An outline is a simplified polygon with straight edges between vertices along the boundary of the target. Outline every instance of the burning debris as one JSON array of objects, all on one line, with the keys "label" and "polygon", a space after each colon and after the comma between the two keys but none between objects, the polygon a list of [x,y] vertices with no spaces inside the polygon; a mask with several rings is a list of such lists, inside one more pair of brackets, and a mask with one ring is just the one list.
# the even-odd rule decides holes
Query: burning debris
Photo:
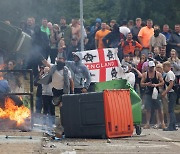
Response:
[{"label": "burning debris", "polygon": [[0,119],[15,121],[16,125],[16,127],[20,127],[27,124],[26,121],[26,119],[30,119],[31,113],[29,109],[23,105],[19,107],[15,105],[15,103],[11,98],[7,97],[5,100],[5,108],[0,108]]}]

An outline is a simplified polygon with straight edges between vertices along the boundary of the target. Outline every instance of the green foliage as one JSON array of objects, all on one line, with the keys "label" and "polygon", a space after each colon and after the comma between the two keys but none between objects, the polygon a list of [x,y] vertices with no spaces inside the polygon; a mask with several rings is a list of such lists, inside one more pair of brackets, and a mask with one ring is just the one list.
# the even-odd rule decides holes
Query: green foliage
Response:
[{"label": "green foliage", "polygon": [[[136,17],[140,17],[144,20],[149,18],[153,19],[154,23],[162,26],[165,22],[171,26],[180,21],[180,5],[179,0],[150,0],[152,1],[146,0],[84,0],[84,18],[87,25],[92,24],[95,20],[98,17],[103,19],[103,21],[108,22],[113,18],[119,22],[124,19],[135,19]],[[45,17],[49,19],[52,23],[59,23],[60,16],[65,16],[68,20],[69,23],[72,18],[79,18],[79,0],[1,0],[0,5],[0,20],[10,20],[13,24],[18,25],[22,21],[27,19],[27,17],[32,16],[36,18],[37,23],[41,23],[41,18]]]}]

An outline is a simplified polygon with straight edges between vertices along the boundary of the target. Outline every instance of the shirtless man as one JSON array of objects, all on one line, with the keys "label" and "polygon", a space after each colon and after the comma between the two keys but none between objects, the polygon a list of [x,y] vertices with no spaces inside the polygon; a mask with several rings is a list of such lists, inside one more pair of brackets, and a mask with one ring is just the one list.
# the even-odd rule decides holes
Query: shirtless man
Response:
[{"label": "shirtless man", "polygon": [[76,36],[78,41],[79,42],[81,38],[81,27],[79,23],[79,20],[75,19],[73,19],[72,22],[72,27],[71,25],[72,31],[72,36]]}]

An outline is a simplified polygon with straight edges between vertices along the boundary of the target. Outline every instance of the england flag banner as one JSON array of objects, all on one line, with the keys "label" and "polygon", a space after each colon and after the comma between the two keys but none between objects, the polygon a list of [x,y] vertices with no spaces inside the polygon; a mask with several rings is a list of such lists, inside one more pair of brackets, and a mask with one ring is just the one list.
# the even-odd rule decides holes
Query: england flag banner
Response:
[{"label": "england flag banner", "polygon": [[82,61],[87,67],[90,71],[91,77],[92,82],[103,82],[119,78],[120,76],[119,69],[120,63],[117,54],[118,50],[115,48],[104,48],[106,49],[101,49],[85,51],[81,52],[82,54]]}]

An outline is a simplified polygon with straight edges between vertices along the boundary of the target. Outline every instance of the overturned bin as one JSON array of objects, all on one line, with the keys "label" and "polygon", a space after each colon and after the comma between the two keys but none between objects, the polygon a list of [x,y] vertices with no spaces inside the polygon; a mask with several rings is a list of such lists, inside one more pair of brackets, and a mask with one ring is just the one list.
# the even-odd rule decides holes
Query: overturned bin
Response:
[{"label": "overturned bin", "polygon": [[82,138],[112,138],[121,137],[132,136],[134,128],[133,124],[133,120],[131,104],[130,97],[130,90],[106,90],[102,92],[95,92],[82,94],[66,95],[63,96],[62,99],[63,104],[61,110],[61,118],[64,129],[65,136],[69,138],[73,138],[77,137]]},{"label": "overturned bin", "polygon": [[28,53],[30,48],[31,48],[31,38],[28,34],[24,33],[21,29],[12,25],[7,24],[1,21],[0,22],[0,50],[1,50],[7,53],[4,54],[9,54],[13,52],[20,53]]},{"label": "overturned bin", "polygon": [[133,118],[133,122],[136,129],[136,134],[139,135],[141,134],[141,126],[140,126],[142,122],[142,115],[141,104],[142,100],[141,99],[134,89],[127,81],[128,80],[122,79],[120,80],[115,80],[104,82],[96,83],[95,86],[95,90],[96,92],[100,92],[107,89],[109,90],[112,89],[129,89],[130,91],[131,104],[132,108]]}]

